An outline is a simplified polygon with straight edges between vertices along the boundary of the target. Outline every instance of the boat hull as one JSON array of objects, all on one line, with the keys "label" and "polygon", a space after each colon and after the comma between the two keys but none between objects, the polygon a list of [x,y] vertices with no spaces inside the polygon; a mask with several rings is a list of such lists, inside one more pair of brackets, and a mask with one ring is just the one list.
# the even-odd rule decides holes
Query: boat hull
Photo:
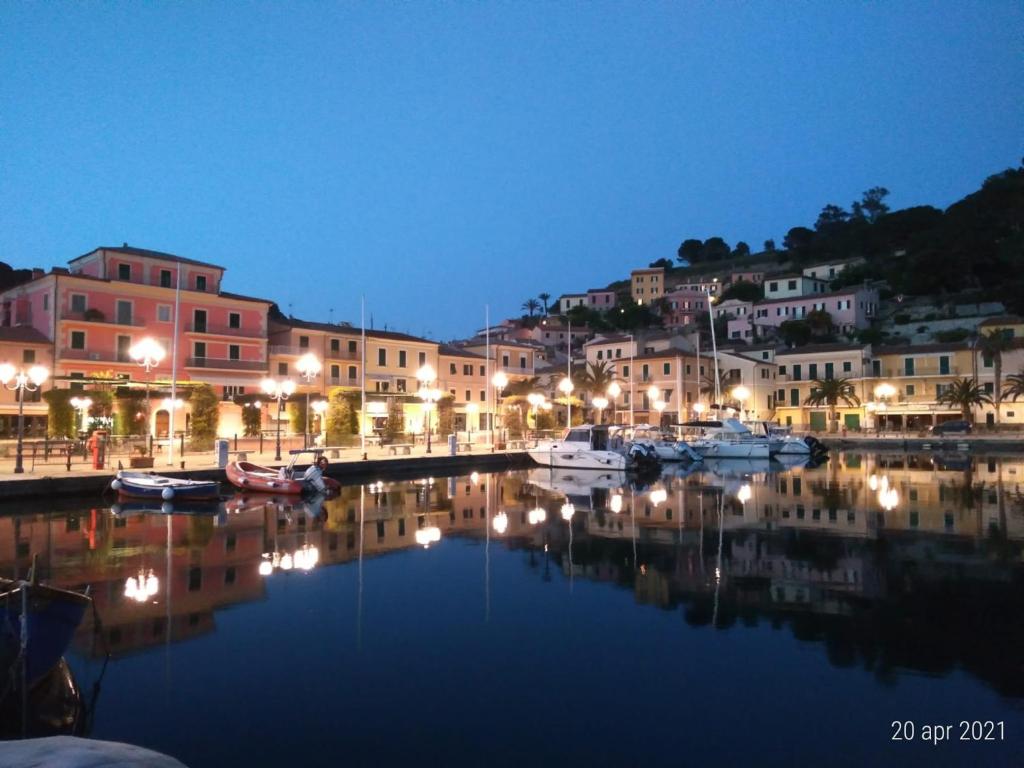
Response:
[{"label": "boat hull", "polygon": [[[282,478],[278,472],[272,469],[247,462],[233,461],[226,466],[226,474],[230,483],[243,491],[291,496],[298,496],[313,491],[303,480]],[[340,489],[340,485],[335,479],[324,477],[323,481],[327,487],[328,495],[335,495]]]},{"label": "boat hull", "polygon": [[768,459],[770,454],[768,441],[753,442],[704,441],[693,444],[691,447],[705,459]]},{"label": "boat hull", "polygon": [[618,453],[607,451],[581,450],[568,447],[550,447],[540,446],[527,452],[536,463],[542,466],[593,470],[616,471],[622,471],[626,469],[626,458]]},{"label": "boat hull", "polygon": [[219,499],[220,491],[218,481],[195,481],[166,477],[153,474],[118,472],[112,485],[122,499],[198,501],[211,501]]}]

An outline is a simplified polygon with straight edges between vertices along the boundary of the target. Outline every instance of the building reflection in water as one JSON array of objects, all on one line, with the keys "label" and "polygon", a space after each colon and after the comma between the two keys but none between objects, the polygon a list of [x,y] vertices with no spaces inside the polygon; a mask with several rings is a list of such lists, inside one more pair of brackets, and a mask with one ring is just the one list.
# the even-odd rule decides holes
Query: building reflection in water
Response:
[{"label": "building reflection in water", "polygon": [[[115,657],[214,631],[216,611],[223,606],[264,599],[269,581],[355,561],[358,569],[357,632],[362,643],[362,560],[410,548],[431,548],[450,538],[475,538],[483,542],[484,620],[491,616],[491,542],[524,552],[527,564],[548,580],[553,565],[572,583],[578,577],[631,589],[638,603],[679,610],[688,625],[723,627],[766,620],[777,626],[788,625],[797,637],[823,643],[832,664],[869,666],[882,680],[902,668],[942,674],[960,665],[1006,694],[1024,695],[1024,627],[1022,549],[1024,542],[1024,458],[887,455],[849,453],[819,467],[769,471],[769,465],[726,463],[693,471],[675,469],[650,486],[635,486],[619,474],[580,476],[548,470],[376,483],[344,488],[340,496],[317,505],[286,498],[238,495],[216,516],[113,514],[105,507],[0,517],[0,570],[24,576],[36,553],[44,580],[67,589],[91,586],[106,643]],[[87,654],[95,647],[90,617],[80,629],[77,648]]]}]

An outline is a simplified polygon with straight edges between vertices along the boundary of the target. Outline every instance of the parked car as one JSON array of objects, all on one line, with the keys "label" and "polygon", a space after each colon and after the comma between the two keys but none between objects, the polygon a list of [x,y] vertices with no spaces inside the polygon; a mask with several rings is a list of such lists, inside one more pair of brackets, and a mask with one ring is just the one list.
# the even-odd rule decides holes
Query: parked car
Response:
[{"label": "parked car", "polygon": [[972,431],[972,425],[967,420],[949,420],[936,425],[931,428],[931,433],[934,435],[959,434],[970,434]]}]

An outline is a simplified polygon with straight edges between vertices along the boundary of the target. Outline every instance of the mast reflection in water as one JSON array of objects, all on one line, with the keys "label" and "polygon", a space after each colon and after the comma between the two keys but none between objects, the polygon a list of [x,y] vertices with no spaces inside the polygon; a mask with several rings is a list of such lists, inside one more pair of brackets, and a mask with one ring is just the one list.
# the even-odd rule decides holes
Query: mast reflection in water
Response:
[{"label": "mast reflection in water", "polygon": [[[192,767],[300,761],[305,765],[428,762],[606,764],[668,764],[765,762],[766,748],[797,764],[943,761],[1009,765],[1020,754],[1024,695],[1024,459],[845,454],[816,469],[734,461],[673,471],[645,486],[616,473],[524,472],[368,483],[321,503],[239,494],[214,515],[113,514],[101,505],[71,507],[0,517],[0,569],[24,575],[36,553],[43,581],[65,588],[91,587],[101,627],[88,616],[79,631],[71,666],[87,675],[107,646],[113,655],[93,722],[93,736],[137,743],[174,755]],[[1004,742],[894,747],[888,727],[896,720],[958,724],[961,719],[1004,721]]]}]

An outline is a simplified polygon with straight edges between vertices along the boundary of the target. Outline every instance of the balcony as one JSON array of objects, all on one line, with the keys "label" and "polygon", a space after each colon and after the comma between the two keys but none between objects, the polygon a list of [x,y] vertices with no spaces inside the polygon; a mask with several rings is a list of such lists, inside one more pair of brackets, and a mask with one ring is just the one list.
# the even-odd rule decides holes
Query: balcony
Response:
[{"label": "balcony", "polygon": [[197,324],[193,322],[187,325],[186,332],[191,333],[198,333],[248,338],[263,338],[265,335],[262,329],[257,328],[235,327],[224,325],[209,323],[205,323]]},{"label": "balcony", "polygon": [[[268,349],[270,355],[275,355],[300,356],[311,352],[320,358],[320,348],[304,347],[289,345],[270,345]],[[347,360],[356,361],[360,359],[358,352],[351,352],[346,349],[334,352],[328,351],[326,354],[326,360]]]},{"label": "balcony", "polygon": [[[919,361],[914,367],[913,372],[907,372],[903,366],[881,369],[880,378],[908,378],[926,376],[956,376],[971,375],[971,370],[963,370],[958,366],[951,365],[944,367],[940,367],[937,361]],[[979,366],[979,374],[984,375],[984,369]]]},{"label": "balcony", "polygon": [[120,355],[113,351],[105,351],[66,348],[59,350],[58,359],[67,360],[75,360],[95,362],[124,363],[133,363],[127,355],[128,354]]},{"label": "balcony", "polygon": [[260,371],[268,371],[268,361],[259,361],[241,360],[217,358],[204,358],[191,357],[186,359],[185,368],[192,368],[214,369],[225,370]]},{"label": "balcony", "polygon": [[76,312],[68,311],[61,313],[60,319],[65,321],[109,324],[130,327],[143,327],[147,324],[144,319],[133,316],[129,317],[109,317],[104,313],[97,310],[87,310],[83,312]]},{"label": "balcony", "polygon": [[326,377],[326,384],[329,386],[360,387],[360,378],[339,377]]}]

